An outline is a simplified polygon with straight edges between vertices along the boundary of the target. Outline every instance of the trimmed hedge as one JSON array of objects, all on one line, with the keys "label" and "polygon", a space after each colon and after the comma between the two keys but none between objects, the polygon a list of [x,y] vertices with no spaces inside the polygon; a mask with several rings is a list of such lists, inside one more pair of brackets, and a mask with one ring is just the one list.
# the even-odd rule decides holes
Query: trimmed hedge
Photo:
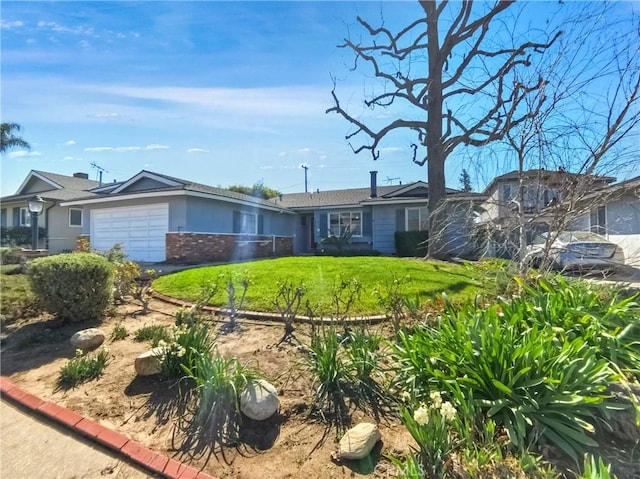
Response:
[{"label": "trimmed hedge", "polygon": [[[425,256],[427,252],[428,231],[407,231],[401,232],[397,231],[394,236],[396,252],[399,257],[414,257]],[[423,241],[425,243],[419,246]]]},{"label": "trimmed hedge", "polygon": [[[0,228],[0,239],[3,245],[30,246],[32,241],[32,231],[31,227],[25,226],[16,226],[12,227],[4,227]],[[38,227],[38,236],[40,240],[46,238],[46,230],[42,227]]]},{"label": "trimmed hedge", "polygon": [[36,259],[30,262],[27,271],[32,289],[44,309],[62,319],[75,322],[100,319],[112,304],[113,298],[113,266],[106,258],[94,253],[76,253],[52,256]]}]

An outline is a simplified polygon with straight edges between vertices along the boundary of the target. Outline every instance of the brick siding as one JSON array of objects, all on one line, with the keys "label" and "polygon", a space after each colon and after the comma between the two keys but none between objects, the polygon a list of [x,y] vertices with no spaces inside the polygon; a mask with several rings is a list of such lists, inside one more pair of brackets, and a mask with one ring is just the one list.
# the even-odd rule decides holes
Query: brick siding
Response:
[{"label": "brick siding", "polygon": [[[293,255],[293,237],[288,237],[261,235],[249,236],[226,234],[189,233],[166,233],[166,260],[170,262],[196,263],[221,262],[259,258],[285,256]],[[273,245],[275,240],[275,252]]]}]

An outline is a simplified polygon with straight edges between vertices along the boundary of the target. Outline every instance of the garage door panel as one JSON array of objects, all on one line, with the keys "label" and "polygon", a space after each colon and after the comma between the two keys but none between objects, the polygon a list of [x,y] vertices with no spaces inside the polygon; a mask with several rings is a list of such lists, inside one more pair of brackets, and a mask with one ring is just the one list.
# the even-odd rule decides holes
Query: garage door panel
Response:
[{"label": "garage door panel", "polygon": [[165,259],[166,243],[166,234],[168,230],[168,203],[163,204],[131,207],[122,207],[91,211],[91,229],[90,236],[92,246],[96,249],[102,251],[109,249],[118,243],[122,245],[129,259],[141,261],[161,261]]}]

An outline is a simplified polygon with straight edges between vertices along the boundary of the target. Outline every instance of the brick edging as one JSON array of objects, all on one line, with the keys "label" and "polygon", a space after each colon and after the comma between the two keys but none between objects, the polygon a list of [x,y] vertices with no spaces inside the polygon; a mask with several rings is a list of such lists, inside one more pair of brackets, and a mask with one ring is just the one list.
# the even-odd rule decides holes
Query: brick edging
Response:
[{"label": "brick edging", "polygon": [[54,422],[72,430],[89,439],[125,457],[132,462],[152,472],[170,479],[217,479],[208,474],[151,450],[120,433],[107,428],[64,407],[37,397],[25,391],[4,376],[0,376],[0,394],[13,402]]}]

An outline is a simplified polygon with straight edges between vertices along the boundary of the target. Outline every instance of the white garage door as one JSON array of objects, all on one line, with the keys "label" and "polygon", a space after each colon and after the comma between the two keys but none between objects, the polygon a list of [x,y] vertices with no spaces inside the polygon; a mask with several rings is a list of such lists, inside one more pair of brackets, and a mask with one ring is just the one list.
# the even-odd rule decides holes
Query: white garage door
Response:
[{"label": "white garage door", "polygon": [[150,205],[91,210],[90,242],[93,249],[100,251],[106,251],[118,243],[122,244],[125,252],[130,260],[149,262],[166,260],[165,243],[168,230],[168,203]]}]

